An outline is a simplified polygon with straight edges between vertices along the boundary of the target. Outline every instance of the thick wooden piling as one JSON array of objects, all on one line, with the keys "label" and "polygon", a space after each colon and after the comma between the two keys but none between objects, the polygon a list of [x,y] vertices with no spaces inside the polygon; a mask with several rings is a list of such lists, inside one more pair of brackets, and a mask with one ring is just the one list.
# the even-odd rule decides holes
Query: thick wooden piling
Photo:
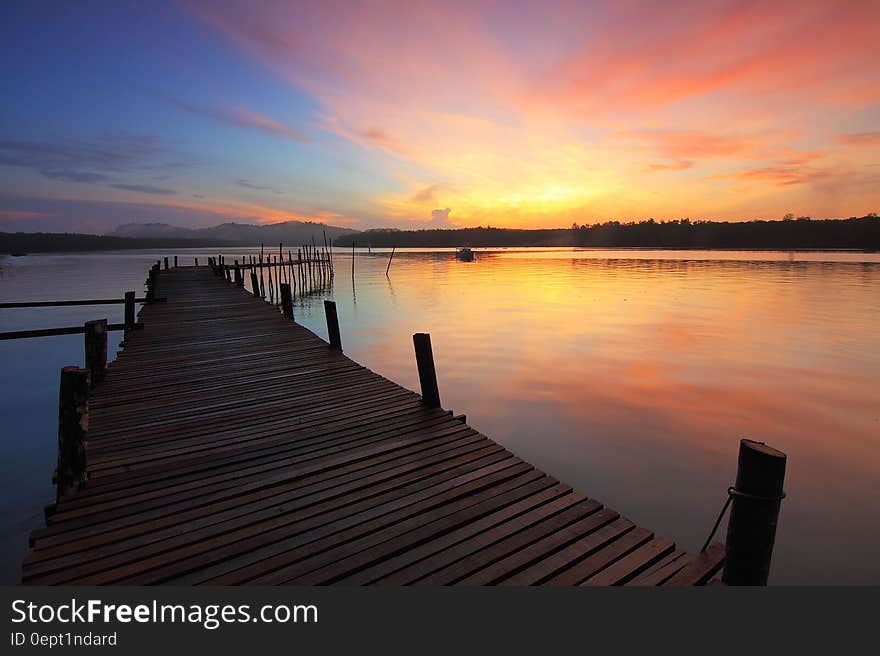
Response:
[{"label": "thick wooden piling", "polygon": [[763,443],[744,439],[740,444],[736,484],[730,491],[732,499],[726,544],[726,554],[722,580],[729,585],[766,585],[768,578],[779,512],[784,493],[783,488],[787,458],[785,454]]},{"label": "thick wooden piling", "polygon": [[426,333],[417,333],[413,335],[413,340],[422,396],[423,401],[429,408],[441,408],[439,392],[431,344],[430,335]]},{"label": "thick wooden piling", "polygon": [[125,336],[134,328],[135,322],[135,292],[133,291],[125,292],[124,314]]},{"label": "thick wooden piling", "polygon": [[176,254],[174,257],[174,267],[177,268],[178,266],[178,257]]},{"label": "thick wooden piling", "polygon": [[166,270],[169,269],[169,259],[168,257],[164,257],[164,267]]},{"label": "thick wooden piling", "polygon": [[280,293],[282,310],[283,316],[293,319],[293,309],[291,293],[291,288],[289,283],[280,283]]},{"label": "thick wooden piling", "polygon": [[86,322],[84,336],[85,360],[86,369],[90,372],[91,385],[95,385],[103,380],[106,371],[107,361],[107,324],[107,319],[101,319]]},{"label": "thick wooden piling", "polygon": [[76,367],[66,367],[61,370],[59,402],[58,441],[58,452],[57,467],[53,478],[56,485],[56,500],[60,501],[67,493],[77,488],[84,478],[86,468],[85,443],[88,427],[88,402],[90,382],[90,375],[87,369]]},{"label": "thick wooden piling", "polygon": [[342,345],[336,305],[334,301],[325,300],[324,305],[327,324],[329,341],[331,348],[342,351]]}]

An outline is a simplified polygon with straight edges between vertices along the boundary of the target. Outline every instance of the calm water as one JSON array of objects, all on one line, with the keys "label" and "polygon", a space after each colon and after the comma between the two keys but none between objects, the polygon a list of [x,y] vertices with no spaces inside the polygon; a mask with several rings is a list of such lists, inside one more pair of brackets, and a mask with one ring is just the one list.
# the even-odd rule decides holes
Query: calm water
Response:
[{"label": "calm water", "polygon": [[[458,262],[450,252],[397,252],[386,279],[387,255],[357,254],[353,286],[350,253],[337,253],[335,290],[345,351],[356,360],[413,390],[418,388],[411,338],[413,332],[431,332],[444,408],[467,414],[469,423],[551,474],[693,551],[700,548],[735,476],[737,443],[742,436],[762,440],[789,453],[789,466],[771,583],[880,583],[878,508],[880,493],[880,255],[837,253],[545,250],[479,252],[474,263]],[[58,369],[82,362],[82,336],[0,342],[0,418],[3,426],[0,457],[0,579],[15,581],[29,530],[42,522],[42,506],[53,497],[49,481],[55,458]],[[0,301],[122,296],[127,289],[141,290],[146,270],[163,253],[137,252],[32,256],[0,259]],[[122,321],[122,306],[0,311],[0,331],[71,324],[102,317]],[[327,338],[320,297],[297,304],[297,320]],[[207,251],[177,251],[183,264]],[[255,249],[233,249],[227,256],[239,256]],[[111,348],[122,335],[113,332]]]}]

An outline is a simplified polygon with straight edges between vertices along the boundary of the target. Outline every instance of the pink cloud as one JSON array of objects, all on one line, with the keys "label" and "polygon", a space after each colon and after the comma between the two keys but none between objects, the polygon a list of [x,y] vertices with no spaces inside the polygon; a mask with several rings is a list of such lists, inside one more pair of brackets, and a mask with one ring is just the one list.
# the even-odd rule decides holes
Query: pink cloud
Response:
[{"label": "pink cloud", "polygon": [[229,124],[237,127],[256,130],[299,142],[306,142],[311,140],[309,136],[303,132],[269,117],[249,109],[241,107],[207,107],[193,104],[176,98],[175,103],[183,109],[193,114],[206,117],[216,121]]}]

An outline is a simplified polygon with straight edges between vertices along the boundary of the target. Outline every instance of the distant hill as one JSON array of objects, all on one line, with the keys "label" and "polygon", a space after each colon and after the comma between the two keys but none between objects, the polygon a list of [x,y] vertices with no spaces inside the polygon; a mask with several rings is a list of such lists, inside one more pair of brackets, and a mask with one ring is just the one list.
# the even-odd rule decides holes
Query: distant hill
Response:
[{"label": "distant hill", "polygon": [[626,223],[614,221],[588,226],[574,226],[568,229],[525,230],[521,229],[481,228],[406,230],[383,229],[342,236],[333,242],[337,246],[410,247],[516,247],[541,246],[680,248],[707,249],[839,249],[880,250],[880,219],[875,214],[859,218],[815,220],[805,217],[774,221],[721,222],[680,220],[656,222],[652,220]]},{"label": "distant hill", "polygon": [[290,246],[315,243],[322,244],[325,231],[329,241],[340,237],[358,232],[354,230],[312,222],[288,221],[273,224],[243,224],[231,222],[209,228],[182,228],[163,223],[133,223],[121,225],[107,235],[113,237],[138,238],[167,238],[205,240],[230,245],[248,246],[269,245],[283,243]]}]

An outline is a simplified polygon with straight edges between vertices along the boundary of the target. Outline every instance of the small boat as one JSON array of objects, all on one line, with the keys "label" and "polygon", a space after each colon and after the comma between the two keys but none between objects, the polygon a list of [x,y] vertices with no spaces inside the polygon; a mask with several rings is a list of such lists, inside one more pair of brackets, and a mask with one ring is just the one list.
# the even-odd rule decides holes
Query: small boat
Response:
[{"label": "small boat", "polygon": [[456,250],[455,257],[461,261],[470,262],[474,261],[474,253],[469,247],[463,247]]}]

